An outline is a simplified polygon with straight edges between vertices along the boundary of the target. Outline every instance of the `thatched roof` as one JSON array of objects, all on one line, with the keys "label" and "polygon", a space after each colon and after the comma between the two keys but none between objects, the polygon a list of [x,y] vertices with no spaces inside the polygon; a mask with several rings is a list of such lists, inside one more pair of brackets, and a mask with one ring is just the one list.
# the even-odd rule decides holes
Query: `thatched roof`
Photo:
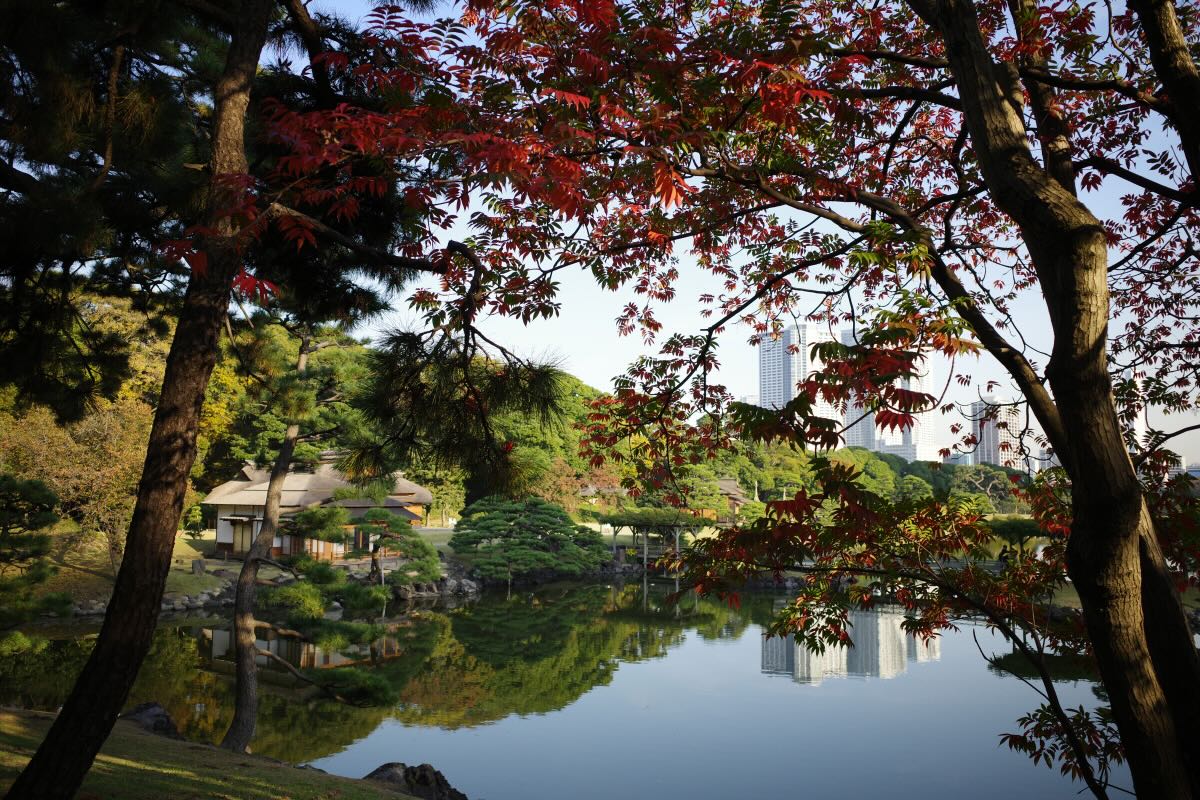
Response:
[{"label": "thatched roof", "polygon": [[748,502],[749,498],[744,492],[735,478],[730,477],[717,480],[718,489],[722,495],[738,504],[744,504]]},{"label": "thatched roof", "polygon": [[[358,491],[356,486],[330,464],[322,464],[315,471],[292,471],[285,477],[281,507],[285,511],[297,510],[314,506],[339,506],[353,510],[357,509],[382,508],[398,510],[406,506],[432,504],[432,496],[429,490],[397,475],[388,496],[381,502],[365,497],[357,497],[346,494]],[[238,477],[214,488],[202,503],[218,506],[265,506],[270,471],[248,464],[243,467]],[[348,499],[334,499],[339,493]]]}]

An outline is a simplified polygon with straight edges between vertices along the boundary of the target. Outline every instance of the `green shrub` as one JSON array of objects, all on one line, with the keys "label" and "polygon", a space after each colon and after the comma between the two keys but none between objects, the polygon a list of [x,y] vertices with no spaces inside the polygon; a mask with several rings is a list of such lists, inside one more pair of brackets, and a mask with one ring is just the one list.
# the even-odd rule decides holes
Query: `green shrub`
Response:
[{"label": "green shrub", "polygon": [[45,650],[49,644],[49,640],[38,636],[30,637],[19,631],[12,631],[5,633],[0,633],[0,658],[6,658],[18,656],[33,656]]},{"label": "green shrub", "polygon": [[308,582],[325,587],[331,587],[338,586],[346,582],[346,571],[333,567],[329,562],[310,560],[306,564],[298,568]]},{"label": "green shrub", "polygon": [[397,553],[408,561],[389,576],[389,582],[396,585],[404,585],[416,582],[433,582],[442,578],[442,569],[436,548],[413,529],[408,520],[383,509],[371,509],[364,514],[358,526],[359,530],[373,536],[383,536],[383,546],[390,552]]},{"label": "green shrub", "polygon": [[1029,540],[1039,537],[1045,536],[1045,534],[1033,519],[1025,517],[993,517],[986,521],[987,527],[991,529],[993,535],[1004,540],[1009,544],[1018,547],[1023,547]]},{"label": "green shrub", "polygon": [[322,619],[326,606],[326,599],[319,587],[304,580],[290,585],[281,587],[265,588],[260,592],[260,602],[263,607],[276,609],[284,612],[290,621],[308,621]]},{"label": "green shrub", "polygon": [[561,507],[538,498],[515,501],[498,498],[486,498],[465,509],[449,545],[458,553],[469,552],[475,555],[474,568],[486,579],[512,581],[540,571],[553,571],[563,575],[576,576],[596,569],[609,558],[608,550],[597,532],[575,524]]},{"label": "green shrub", "polygon": [[347,612],[354,612],[367,610],[378,611],[390,598],[390,592],[387,587],[376,585],[369,585],[353,582],[348,582],[340,588],[336,595]]}]

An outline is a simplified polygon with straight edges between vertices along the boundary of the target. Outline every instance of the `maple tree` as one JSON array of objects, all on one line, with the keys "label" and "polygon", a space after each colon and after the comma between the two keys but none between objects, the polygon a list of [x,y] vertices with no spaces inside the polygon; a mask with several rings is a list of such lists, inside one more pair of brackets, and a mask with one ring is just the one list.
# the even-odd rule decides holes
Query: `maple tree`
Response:
[{"label": "maple tree", "polygon": [[[678,466],[704,459],[727,440],[724,388],[710,381],[719,335],[737,323],[758,340],[795,317],[859,327],[856,344],[826,343],[815,348],[826,366],[779,412],[736,411],[734,420],[749,435],[833,447],[843,424],[816,413],[817,400],[872,411],[881,428],[907,427],[940,399],[908,387],[934,354],[956,363],[985,352],[1007,372],[1067,476],[1055,495],[1069,498],[1056,528],[1067,534],[1049,567],[1011,566],[989,619],[998,626],[1032,613],[1031,598],[1068,572],[1081,598],[1086,641],[1104,680],[1136,789],[1147,797],[1189,797],[1200,793],[1200,667],[1177,587],[1195,579],[1195,542],[1178,512],[1187,504],[1138,472],[1176,432],[1154,431],[1148,441],[1133,442],[1131,423],[1149,405],[1177,413],[1195,408],[1195,193],[1200,154],[1194,6],[1141,0],[1121,10],[1084,5],[918,0],[884,6],[853,2],[741,3],[615,3],[562,0],[549,3],[472,3],[457,22],[416,23],[382,10],[371,23],[379,62],[354,66],[361,79],[386,86],[405,79],[386,55],[426,48],[453,64],[454,89],[444,114],[474,116],[474,127],[453,140],[463,180],[455,190],[458,209],[468,209],[484,270],[448,269],[442,287],[412,297],[435,326],[464,306],[530,319],[557,312],[556,278],[564,269],[588,269],[604,287],[634,290],[617,327],[659,344],[594,411],[589,444],[598,462],[621,440],[636,441],[634,456],[650,486],[669,485]],[[817,495],[775,503],[764,522],[720,536],[693,566],[700,586],[801,560],[829,559],[831,575],[877,570],[901,602],[913,601],[915,586],[958,586],[963,604],[989,579],[978,573],[928,570],[939,559],[977,548],[974,517],[956,504],[878,504],[856,492],[832,464]],[[674,299],[681,246],[720,281],[721,292],[702,297],[712,324],[696,334],[663,334],[654,306]],[[1102,797],[1107,746],[1077,736],[1081,720],[1059,717],[1054,751]],[[1053,341],[1040,351],[1013,319],[1018,299],[1038,292]],[[354,114],[319,125],[327,142],[406,118],[402,108],[374,119]],[[929,630],[945,625],[947,606],[922,597],[915,623]],[[834,604],[838,582],[817,580],[809,607]],[[1029,746],[1037,756],[1043,719],[1030,718]],[[811,631],[814,617],[798,612],[792,625]],[[1099,191],[1121,198],[1116,208],[1099,201]],[[817,627],[840,639],[835,619]]]},{"label": "maple tree", "polygon": [[[749,436],[833,447],[842,424],[816,414],[816,400],[873,410],[879,426],[903,427],[939,400],[908,387],[927,357],[989,354],[1007,372],[1064,467],[1064,480],[1028,497],[1060,538],[1049,562],[1014,562],[980,614],[1051,645],[1068,635],[1043,636],[1031,598],[1069,573],[1082,601],[1086,645],[1097,661],[1138,793],[1169,798],[1200,795],[1200,666],[1176,586],[1196,578],[1196,542],[1185,525],[1189,501],[1139,475],[1173,434],[1163,431],[1135,444],[1129,425],[1146,404],[1177,412],[1195,407],[1195,288],[1196,169],[1200,164],[1200,76],[1194,60],[1195,7],[1158,0],[1136,0],[1122,10],[1077,5],[921,0],[883,6],[854,2],[742,3],[472,2],[457,20],[422,22],[391,6],[374,11],[354,46],[330,52],[300,2],[284,2],[306,47],[317,105],[269,105],[268,138],[282,149],[272,180],[250,180],[244,145],[246,107],[274,3],[259,0],[221,17],[232,36],[225,76],[217,83],[207,216],[173,252],[193,267],[166,375],[122,575],[90,665],[13,796],[67,796],[77,785],[125,695],[97,685],[100,664],[126,686],[146,650],[194,447],[196,418],[232,285],[255,292],[243,254],[272,229],[301,250],[336,246],[383,270],[431,273],[438,279],[410,296],[437,342],[454,331],[465,365],[486,349],[504,352],[474,326],[488,312],[529,320],[558,314],[558,274],[587,269],[602,286],[635,292],[616,324],[658,344],[594,410],[587,440],[597,464],[621,441],[650,489],[670,488],[678,467],[704,459],[728,441],[727,392],[711,380],[720,335],[737,323],[758,340],[797,316],[859,328],[856,344],[821,344],[824,368],[778,413],[735,407],[733,421]],[[844,467],[821,467],[821,491],[772,503],[764,519],[719,537],[690,565],[699,586],[721,590],[746,573],[825,559],[790,620],[799,633],[841,640],[838,610],[870,596],[847,591],[839,576],[864,571],[914,610],[914,626],[931,633],[992,580],[978,570],[934,566],[942,556],[974,552],[981,534],[971,511],[953,503],[884,502],[853,488]],[[1051,706],[1015,744],[1064,761],[1103,796],[1106,725],[1061,718]],[[683,246],[722,288],[701,298],[712,323],[700,333],[664,335],[654,306],[673,300]],[[348,233],[364,198],[393,190],[420,221],[392,253]],[[1039,292],[1054,336],[1045,365],[1012,319],[1018,297]],[[463,213],[474,230],[470,244],[440,240]],[[1087,200],[1097,189],[1120,195],[1118,209]],[[67,767],[51,778],[51,757],[77,751]],[[354,86],[372,102],[347,101],[337,86]]]}]

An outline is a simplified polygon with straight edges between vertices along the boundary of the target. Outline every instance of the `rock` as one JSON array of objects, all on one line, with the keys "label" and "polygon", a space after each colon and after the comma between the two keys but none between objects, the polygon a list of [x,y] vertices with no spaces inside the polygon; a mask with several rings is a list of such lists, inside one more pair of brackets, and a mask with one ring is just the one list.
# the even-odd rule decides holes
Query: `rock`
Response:
[{"label": "rock", "polygon": [[307,770],[323,774],[329,774],[324,770],[316,767],[309,764],[302,764],[295,767],[298,769]]},{"label": "rock", "polygon": [[459,581],[454,578],[446,578],[443,583],[442,590],[444,594],[455,594],[459,589]]},{"label": "rock", "polygon": [[464,794],[451,786],[442,773],[428,764],[411,767],[399,762],[392,762],[380,766],[363,778],[396,785],[402,790],[423,800],[469,800]]},{"label": "rock", "polygon": [[152,702],[139,705],[120,717],[136,723],[149,732],[175,739],[183,739],[166,710],[159,703]]},{"label": "rock", "polygon": [[343,606],[338,601],[334,600],[329,605],[327,610],[332,611],[339,611],[343,610]]},{"label": "rock", "polygon": [[205,560],[201,558],[192,560],[191,565],[191,570],[193,574],[198,576],[206,574],[206,565]]},{"label": "rock", "polygon": [[460,583],[460,589],[463,594],[475,594],[479,592],[478,584],[474,581],[463,578]]}]

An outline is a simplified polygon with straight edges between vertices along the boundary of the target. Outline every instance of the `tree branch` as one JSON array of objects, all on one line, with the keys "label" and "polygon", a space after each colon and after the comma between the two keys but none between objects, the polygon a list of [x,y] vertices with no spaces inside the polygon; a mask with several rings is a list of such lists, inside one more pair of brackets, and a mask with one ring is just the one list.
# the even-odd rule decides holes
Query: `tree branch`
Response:
[{"label": "tree branch", "polygon": [[350,237],[309,215],[276,202],[272,202],[263,215],[268,218],[292,217],[299,220],[316,232],[356,253],[376,265],[392,267],[407,271],[445,274],[445,268],[437,264],[431,259],[400,256],[364,244]]},{"label": "tree branch", "polygon": [[1197,193],[1200,189],[1194,189],[1188,193],[1158,182],[1125,167],[1111,158],[1100,156],[1091,156],[1075,162],[1076,168],[1092,168],[1105,173],[1113,175],[1153,193],[1160,195],[1189,207],[1197,205],[1200,200]]},{"label": "tree branch", "polygon": [[303,0],[284,0],[289,17],[297,33],[303,42],[308,54],[316,86],[317,98],[323,106],[332,107],[336,99],[333,91],[327,66],[318,56],[323,55],[325,46],[324,38],[317,24],[310,14]]}]

